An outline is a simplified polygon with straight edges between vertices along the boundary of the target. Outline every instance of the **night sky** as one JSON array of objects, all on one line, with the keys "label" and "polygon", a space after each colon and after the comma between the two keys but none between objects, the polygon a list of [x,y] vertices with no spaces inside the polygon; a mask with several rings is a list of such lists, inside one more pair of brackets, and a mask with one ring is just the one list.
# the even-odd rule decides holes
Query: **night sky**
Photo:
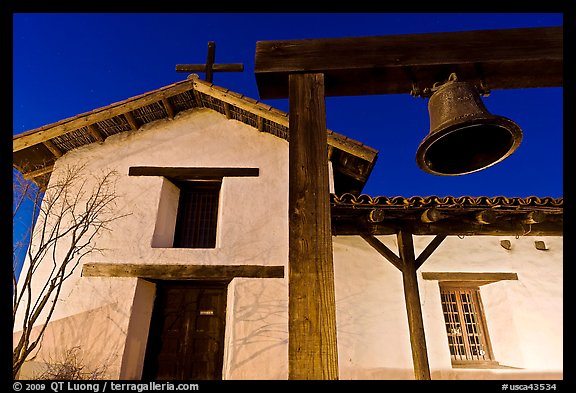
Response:
[{"label": "night sky", "polygon": [[[13,131],[14,135],[145,93],[184,79],[188,74],[175,72],[175,64],[205,63],[208,41],[216,41],[216,63],[244,63],[244,73],[214,73],[214,83],[260,101],[254,75],[255,42],[262,40],[325,38],[554,26],[563,25],[563,13],[449,14],[412,13],[404,14],[371,13],[365,14],[336,13],[316,14],[263,13],[249,14],[225,13],[208,14],[134,13],[39,13],[15,13],[13,17]],[[516,152],[500,163],[482,171],[462,176],[435,176],[424,172],[417,166],[415,156],[417,147],[430,130],[427,100],[404,94],[326,98],[327,126],[332,130],[379,150],[379,159],[363,192],[372,196],[462,196],[563,197],[563,88],[534,88],[529,89],[495,90],[483,100],[490,113],[513,119],[523,130],[523,140]],[[288,111],[288,99],[262,101],[280,110]]]}]

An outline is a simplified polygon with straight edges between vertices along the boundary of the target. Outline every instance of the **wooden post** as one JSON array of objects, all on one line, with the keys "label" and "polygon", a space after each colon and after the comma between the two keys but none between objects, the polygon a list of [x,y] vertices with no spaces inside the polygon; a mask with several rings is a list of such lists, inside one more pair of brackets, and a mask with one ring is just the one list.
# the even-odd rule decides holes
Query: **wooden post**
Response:
[{"label": "wooden post", "polygon": [[403,263],[402,273],[406,305],[409,327],[415,378],[418,380],[430,380],[430,374],[422,315],[416,271],[417,271],[414,252],[412,234],[401,230],[397,235],[399,252]]},{"label": "wooden post", "polygon": [[326,120],[323,74],[291,74],[289,78],[289,142],[289,314],[288,318],[289,338],[289,379],[300,379],[333,380],[338,378],[334,280],[329,195]]}]

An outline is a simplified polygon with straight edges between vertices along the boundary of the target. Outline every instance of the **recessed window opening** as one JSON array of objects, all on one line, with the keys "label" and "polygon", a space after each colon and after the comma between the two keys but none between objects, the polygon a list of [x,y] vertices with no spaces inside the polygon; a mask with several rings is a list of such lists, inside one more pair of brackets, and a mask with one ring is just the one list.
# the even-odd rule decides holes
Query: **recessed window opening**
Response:
[{"label": "recessed window opening", "polygon": [[479,364],[495,363],[489,340],[488,333],[480,297],[479,287],[475,286],[457,286],[453,285],[440,287],[441,300],[445,324],[452,364],[456,366],[471,366]]},{"label": "recessed window opening", "polygon": [[180,192],[176,222],[173,247],[176,248],[216,248],[216,242],[219,199],[222,180],[195,180],[193,181],[179,181],[174,183],[180,188]]}]

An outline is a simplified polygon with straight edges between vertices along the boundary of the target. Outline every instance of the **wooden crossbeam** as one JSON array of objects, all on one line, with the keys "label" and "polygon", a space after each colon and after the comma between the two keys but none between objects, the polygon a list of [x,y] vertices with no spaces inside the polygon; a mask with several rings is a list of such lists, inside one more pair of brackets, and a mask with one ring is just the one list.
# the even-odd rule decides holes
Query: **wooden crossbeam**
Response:
[{"label": "wooden crossbeam", "polygon": [[257,41],[256,46],[255,73],[260,99],[286,98],[288,94],[288,74],[308,72],[324,73],[326,81],[326,96],[339,96],[385,94],[408,94],[415,88],[422,90],[448,78],[451,72],[456,72],[460,80],[486,84],[489,89],[501,89],[562,86],[563,81],[563,27],[524,28],[380,36],[319,39]]},{"label": "wooden crossbeam", "polygon": [[129,168],[128,176],[160,176],[177,179],[203,179],[212,178],[235,177],[259,177],[259,168],[223,167],[161,167],[139,166],[133,166]]},{"label": "wooden crossbeam", "polygon": [[208,44],[208,50],[206,64],[176,64],[176,72],[201,72],[205,73],[205,80],[211,84],[213,81],[213,72],[242,72],[244,68],[243,64],[239,63],[229,64],[215,64],[215,53],[216,47],[215,42],[211,41]]},{"label": "wooden crossbeam", "polygon": [[85,264],[82,269],[82,277],[136,277],[153,279],[174,280],[203,279],[230,279],[235,277],[256,278],[284,278],[284,266],[237,265],[211,265],[141,264],[97,263]]}]

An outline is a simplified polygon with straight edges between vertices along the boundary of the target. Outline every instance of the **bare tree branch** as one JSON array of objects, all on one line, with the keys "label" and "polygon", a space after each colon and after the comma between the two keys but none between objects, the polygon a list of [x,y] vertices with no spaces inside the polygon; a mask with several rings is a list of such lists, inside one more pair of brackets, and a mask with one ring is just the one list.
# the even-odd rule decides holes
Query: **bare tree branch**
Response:
[{"label": "bare tree branch", "polygon": [[[13,262],[13,331],[15,326],[18,308],[23,307],[22,333],[13,351],[13,374],[15,378],[24,362],[38,346],[54,313],[64,282],[71,278],[84,257],[98,250],[94,244],[95,237],[104,231],[110,230],[108,224],[127,215],[118,213],[116,207],[117,195],[115,187],[116,173],[112,171],[90,178],[84,171],[83,166],[73,166],[59,172],[59,178],[51,180],[50,184],[45,190],[41,190],[22,179],[14,180],[14,220],[26,201],[32,205],[32,221],[30,226],[35,228],[30,233],[30,245],[27,252],[26,268],[18,281],[15,272],[16,267]],[[23,243],[17,243],[14,249],[14,262],[16,262],[17,248],[22,247]],[[37,335],[32,335],[35,326],[39,326]],[[35,226],[33,220],[38,215]]]}]

